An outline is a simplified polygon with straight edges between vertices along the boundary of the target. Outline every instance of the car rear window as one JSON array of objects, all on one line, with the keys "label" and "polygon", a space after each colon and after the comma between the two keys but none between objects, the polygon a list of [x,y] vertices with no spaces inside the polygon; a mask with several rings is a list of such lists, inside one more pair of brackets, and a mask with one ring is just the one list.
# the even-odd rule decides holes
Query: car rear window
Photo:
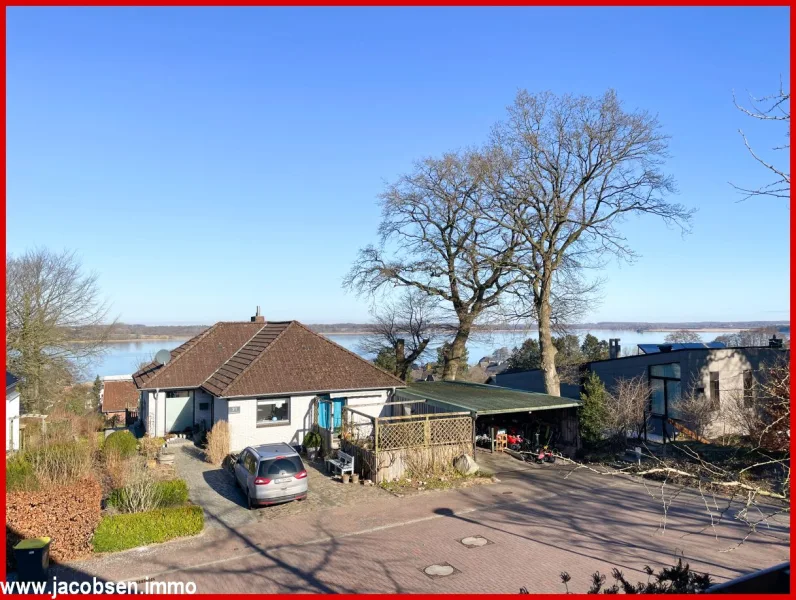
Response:
[{"label": "car rear window", "polygon": [[294,475],[303,469],[303,464],[298,456],[290,456],[288,457],[282,457],[274,459],[265,460],[260,463],[259,472],[259,476],[264,477],[277,476],[283,473],[287,475]]}]

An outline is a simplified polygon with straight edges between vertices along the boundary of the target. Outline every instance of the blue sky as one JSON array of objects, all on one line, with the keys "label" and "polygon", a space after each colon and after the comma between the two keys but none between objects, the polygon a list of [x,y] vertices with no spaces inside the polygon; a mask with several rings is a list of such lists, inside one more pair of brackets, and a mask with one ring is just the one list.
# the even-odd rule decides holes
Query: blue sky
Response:
[{"label": "blue sky", "polygon": [[8,8],[7,26],[7,250],[14,254],[34,245],[78,250],[86,267],[99,273],[100,286],[123,321],[142,323],[200,323],[247,318],[258,303],[268,318],[322,322],[365,321],[368,303],[342,290],[341,281],[360,247],[375,240],[380,215],[376,200],[385,183],[410,168],[412,160],[483,142],[492,123],[502,118],[517,89],[596,95],[613,86],[627,106],[656,112],[671,141],[668,171],[677,179],[680,202],[699,209],[687,238],[652,219],[629,219],[622,229],[642,257],[634,263],[607,267],[602,302],[587,320],[680,320],[785,319],[789,317],[789,209],[786,202],[764,199],[741,202],[728,181],[751,186],[767,182],[767,176],[746,153],[737,131],[741,126],[761,151],[783,142],[782,129],[753,124],[732,106],[732,90],[762,95],[775,91],[781,75],[789,86],[789,9],[525,8],[508,9],[369,8],[363,9]]}]

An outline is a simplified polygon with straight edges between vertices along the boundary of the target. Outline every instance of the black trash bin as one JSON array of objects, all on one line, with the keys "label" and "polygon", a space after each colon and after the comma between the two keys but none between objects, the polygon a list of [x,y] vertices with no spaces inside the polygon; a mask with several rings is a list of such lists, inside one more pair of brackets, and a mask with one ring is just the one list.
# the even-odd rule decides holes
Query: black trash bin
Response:
[{"label": "black trash bin", "polygon": [[51,541],[49,537],[40,537],[23,540],[14,546],[15,555],[17,563],[17,573],[19,581],[45,581],[47,577],[47,572],[49,565],[49,549]]}]

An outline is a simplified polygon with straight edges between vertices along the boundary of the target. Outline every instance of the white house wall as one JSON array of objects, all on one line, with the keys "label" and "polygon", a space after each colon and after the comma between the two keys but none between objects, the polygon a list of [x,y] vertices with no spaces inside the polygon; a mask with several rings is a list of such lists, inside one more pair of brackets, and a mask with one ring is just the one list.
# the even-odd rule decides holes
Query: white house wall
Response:
[{"label": "white house wall", "polygon": [[[389,408],[382,405],[389,401],[390,394],[390,390],[377,390],[375,391],[353,392],[344,392],[328,394],[332,398],[347,398],[346,405],[372,417],[389,416],[387,412]],[[379,406],[362,406],[377,403]]]},{"label": "white house wall", "polygon": [[20,393],[15,391],[8,395],[6,405],[7,409],[6,414],[6,451],[14,451],[19,449],[19,425]]},{"label": "white house wall", "polygon": [[151,437],[163,437],[165,434],[165,392],[142,391],[141,413],[147,435]]},{"label": "white house wall", "polygon": [[[241,399],[230,399],[225,402],[229,409],[227,419],[230,425],[230,451],[237,452],[248,446],[270,443],[277,443],[282,442],[294,445],[303,444],[304,435],[310,431],[312,423],[312,415],[311,408],[315,395],[306,396],[291,396],[289,413],[290,419],[289,423],[282,425],[270,425],[262,427],[257,427],[257,402],[255,398]],[[217,412],[216,421],[224,418]],[[220,406],[218,401],[215,406]],[[239,412],[234,411],[239,408]]]}]

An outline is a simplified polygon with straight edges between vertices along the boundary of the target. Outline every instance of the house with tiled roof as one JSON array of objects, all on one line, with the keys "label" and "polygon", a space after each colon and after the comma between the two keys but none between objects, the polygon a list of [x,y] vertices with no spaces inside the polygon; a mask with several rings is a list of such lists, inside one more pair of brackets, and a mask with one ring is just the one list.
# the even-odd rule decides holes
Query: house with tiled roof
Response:
[{"label": "house with tiled roof", "polygon": [[137,415],[138,406],[140,394],[130,375],[126,376],[111,376],[102,378],[102,387],[100,391],[100,411],[107,420],[116,422],[121,425],[125,425],[132,415]]},{"label": "house with tiled roof", "polygon": [[267,322],[257,309],[257,314],[248,321],[218,323],[133,374],[133,381],[140,394],[140,418],[148,435],[157,436],[212,428],[216,422],[223,420],[230,424],[231,450],[236,451],[250,445],[278,442],[298,445],[315,424],[330,432],[341,425],[342,406],[364,405],[361,410],[379,417],[379,405],[389,401],[397,388],[404,388],[404,382],[355,354],[296,321]]}]

